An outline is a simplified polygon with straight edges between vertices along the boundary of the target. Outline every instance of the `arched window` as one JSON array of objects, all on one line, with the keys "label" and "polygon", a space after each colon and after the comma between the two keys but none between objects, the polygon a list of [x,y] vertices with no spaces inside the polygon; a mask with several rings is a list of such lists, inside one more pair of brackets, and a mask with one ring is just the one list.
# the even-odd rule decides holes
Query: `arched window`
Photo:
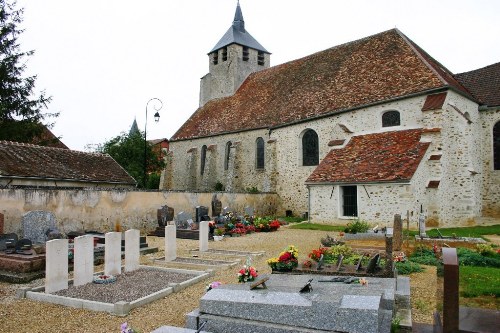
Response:
[{"label": "arched window", "polygon": [[256,141],[256,169],[264,169],[265,165],[264,145],[264,141],[260,136]]},{"label": "arched window", "polygon": [[225,153],[224,166],[224,170],[228,170],[229,166],[230,154],[230,150],[232,143],[229,141],[228,141],[225,146]]},{"label": "arched window", "polygon": [[303,166],[313,166],[319,164],[319,147],[318,136],[316,132],[312,129],[308,129],[303,135],[302,140],[302,150]]},{"label": "arched window", "polygon": [[203,145],[201,151],[201,159],[200,172],[202,176],[204,173],[206,158],[206,154],[207,146],[205,145]]},{"label": "arched window", "polygon": [[400,113],[397,111],[386,111],[382,116],[382,127],[400,126]]},{"label": "arched window", "polygon": [[500,121],[499,121],[494,125],[493,130],[493,146],[494,166],[494,170],[500,170]]}]

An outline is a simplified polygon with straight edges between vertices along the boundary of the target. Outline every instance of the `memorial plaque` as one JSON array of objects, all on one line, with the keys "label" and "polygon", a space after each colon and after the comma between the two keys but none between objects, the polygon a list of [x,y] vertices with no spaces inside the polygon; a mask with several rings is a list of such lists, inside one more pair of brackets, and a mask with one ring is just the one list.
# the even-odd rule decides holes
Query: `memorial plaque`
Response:
[{"label": "memorial plaque", "polygon": [[157,212],[157,218],[158,224],[161,228],[167,225],[170,220],[171,222],[174,218],[174,210],[173,208],[166,205],[165,205],[158,209]]}]

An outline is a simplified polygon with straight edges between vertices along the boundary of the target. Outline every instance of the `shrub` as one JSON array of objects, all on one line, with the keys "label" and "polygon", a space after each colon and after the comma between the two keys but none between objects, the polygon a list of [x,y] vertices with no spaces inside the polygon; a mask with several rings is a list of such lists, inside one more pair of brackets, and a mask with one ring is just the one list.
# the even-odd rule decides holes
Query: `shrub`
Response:
[{"label": "shrub", "polygon": [[221,182],[217,181],[214,188],[216,192],[217,191],[224,191],[225,189],[224,185]]},{"label": "shrub", "polygon": [[347,257],[351,255],[353,251],[352,250],[349,246],[345,245],[336,245],[329,248],[326,253],[327,256],[333,259],[335,259],[340,255],[344,255],[342,256]]},{"label": "shrub", "polygon": [[484,256],[477,252],[464,248],[457,248],[457,252],[459,264],[461,266],[468,266],[489,267],[493,267],[500,268],[500,259],[496,257],[490,257]]},{"label": "shrub", "polygon": [[411,261],[407,261],[405,262],[396,262],[395,265],[399,274],[406,275],[417,272],[422,272],[423,268],[417,263],[415,263]]},{"label": "shrub", "polygon": [[355,222],[349,223],[348,223],[346,229],[345,227],[344,232],[349,233],[355,234],[359,232],[359,233],[363,233],[368,231],[369,227],[368,223],[359,219],[357,219],[353,221]]},{"label": "shrub", "polygon": [[497,254],[493,248],[490,244],[477,244],[476,247],[476,251],[482,255],[485,256],[491,257],[495,257]]}]

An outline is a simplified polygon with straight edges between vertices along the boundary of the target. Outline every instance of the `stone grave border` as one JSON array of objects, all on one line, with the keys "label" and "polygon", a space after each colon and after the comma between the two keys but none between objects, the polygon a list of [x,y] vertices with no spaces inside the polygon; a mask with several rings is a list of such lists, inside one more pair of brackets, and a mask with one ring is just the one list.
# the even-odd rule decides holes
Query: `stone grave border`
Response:
[{"label": "stone grave border", "polygon": [[[214,271],[210,270],[204,271],[199,271],[180,269],[140,265],[139,268],[146,269],[150,269],[168,271],[185,274],[194,275],[194,277],[181,283],[171,283],[164,289],[149,295],[131,302],[120,301],[115,303],[107,303],[74,298],[45,293],[45,286],[33,288],[23,288],[17,290],[17,298],[25,298],[33,300],[61,305],[76,308],[84,309],[101,312],[107,312],[114,315],[121,316],[127,316],[132,309],[145,305],[162,298],[168,295],[182,290],[214,275]],[[68,281],[72,285],[73,279]],[[104,272],[99,272],[98,275]]]},{"label": "stone grave border", "polygon": [[221,255],[245,257],[250,256],[257,257],[261,257],[267,252],[263,251],[252,252],[242,251],[233,250],[213,249],[209,249],[205,251],[201,251],[198,249],[193,249],[189,250],[189,254],[194,254],[198,255],[202,254],[215,255]]},{"label": "stone grave border", "polygon": [[[177,257],[170,261],[166,261],[164,257],[154,258],[154,262],[163,266],[185,266],[186,268],[193,267],[208,269],[228,269],[240,264],[240,260],[233,261],[229,261],[216,259],[212,259],[191,257]],[[200,263],[192,262],[194,261],[200,261]],[[212,263],[202,263],[204,262],[214,262]],[[187,260],[183,262],[182,260]]]}]

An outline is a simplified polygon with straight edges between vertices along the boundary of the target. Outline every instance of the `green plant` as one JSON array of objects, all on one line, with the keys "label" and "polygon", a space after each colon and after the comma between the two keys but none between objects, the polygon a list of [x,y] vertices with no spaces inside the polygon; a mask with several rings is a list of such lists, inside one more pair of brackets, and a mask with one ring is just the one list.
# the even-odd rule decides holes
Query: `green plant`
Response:
[{"label": "green plant", "polygon": [[397,316],[396,316],[392,319],[391,324],[391,333],[395,333],[399,332],[401,325],[400,327],[401,318]]},{"label": "green plant", "polygon": [[406,275],[417,272],[422,272],[423,268],[417,263],[415,263],[411,261],[407,261],[405,262],[399,262],[395,263],[395,265],[397,269],[399,274]]},{"label": "green plant", "polygon": [[217,191],[224,191],[225,189],[224,185],[219,181],[217,181],[214,188],[216,192]]},{"label": "green plant", "polygon": [[476,251],[482,255],[485,256],[494,257],[496,254],[495,250],[493,248],[490,244],[477,244],[476,247]]},{"label": "green plant", "polygon": [[471,267],[461,266],[460,269],[460,295],[464,297],[492,296],[497,298],[500,297],[500,269],[489,267]]},{"label": "green plant", "polygon": [[417,299],[415,302],[415,307],[419,310],[423,312],[427,312],[428,308],[428,303],[421,299]]},{"label": "green plant", "polygon": [[470,266],[487,267],[491,267],[500,268],[500,256],[490,257],[484,256],[477,252],[464,248],[457,248],[457,252],[459,264],[461,266]]},{"label": "green plant", "polygon": [[248,187],[246,188],[246,192],[249,193],[256,194],[261,192],[256,188],[258,187],[253,186],[255,187]]},{"label": "green plant", "polygon": [[347,224],[347,226],[344,230],[344,232],[349,233],[355,234],[358,233],[363,233],[368,231],[369,227],[368,223],[359,219],[357,219],[352,222]]},{"label": "green plant", "polygon": [[215,235],[220,236],[224,235],[225,233],[225,228],[216,228],[214,231]]},{"label": "green plant", "polygon": [[325,224],[305,223],[298,223],[300,224],[295,224],[290,226],[289,228],[293,229],[310,230],[331,231],[343,231],[345,227],[343,226],[338,226]]}]

